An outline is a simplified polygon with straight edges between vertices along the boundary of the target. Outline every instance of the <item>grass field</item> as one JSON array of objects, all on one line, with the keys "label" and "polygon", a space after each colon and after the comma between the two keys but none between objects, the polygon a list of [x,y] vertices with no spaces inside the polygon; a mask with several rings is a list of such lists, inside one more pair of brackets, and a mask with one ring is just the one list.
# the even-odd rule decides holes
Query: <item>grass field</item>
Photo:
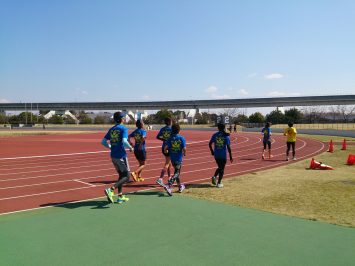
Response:
[{"label": "grass field", "polygon": [[267,211],[273,213],[282,214],[314,220],[318,220],[345,226],[355,227],[355,165],[351,166],[345,164],[349,153],[355,154],[355,145],[348,145],[348,151],[341,151],[339,146],[336,145],[334,153],[324,153],[314,158],[328,165],[334,166],[335,170],[309,170],[310,160],[302,161],[275,169],[252,173],[232,178],[229,178],[224,181],[225,186],[223,190],[211,190],[210,184],[200,185],[188,189],[185,195],[202,199],[221,202],[244,207]]},{"label": "grass field", "polygon": [[[342,130],[355,130],[355,123],[319,123],[315,124],[297,124],[295,125],[297,129],[323,129]],[[277,125],[272,125],[273,128],[286,128],[289,126],[286,124],[275,124]]]}]

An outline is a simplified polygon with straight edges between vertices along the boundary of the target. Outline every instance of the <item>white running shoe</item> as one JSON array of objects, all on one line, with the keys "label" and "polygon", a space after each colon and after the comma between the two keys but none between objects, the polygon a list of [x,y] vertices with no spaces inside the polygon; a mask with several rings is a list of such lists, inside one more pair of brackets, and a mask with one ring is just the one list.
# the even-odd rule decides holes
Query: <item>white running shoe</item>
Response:
[{"label": "white running shoe", "polygon": [[173,196],[171,188],[169,186],[165,185],[164,188],[169,196]]},{"label": "white running shoe", "polygon": [[183,184],[182,183],[179,187],[178,192],[181,193],[182,193],[185,188],[185,185]]},{"label": "white running shoe", "polygon": [[224,186],[222,183],[218,183],[217,186],[217,188],[223,188]]}]

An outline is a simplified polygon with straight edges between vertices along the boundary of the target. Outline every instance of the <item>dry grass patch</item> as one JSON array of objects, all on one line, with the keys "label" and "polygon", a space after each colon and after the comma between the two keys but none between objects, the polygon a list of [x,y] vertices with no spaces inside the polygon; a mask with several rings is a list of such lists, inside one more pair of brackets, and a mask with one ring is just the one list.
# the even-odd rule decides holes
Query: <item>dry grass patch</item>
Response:
[{"label": "dry grass patch", "polygon": [[275,213],[305,218],[312,220],[318,220],[346,226],[355,227],[355,166],[349,166],[345,164],[349,153],[355,153],[355,147],[353,146],[347,151],[340,151],[340,147],[336,146],[336,151],[333,153],[325,153],[315,158],[317,161],[321,161],[336,168],[333,170],[308,170],[310,160],[302,161],[274,169],[244,175],[232,178],[224,179],[224,189],[219,189],[212,187],[208,184],[198,185],[193,185],[186,191],[185,195],[198,198],[221,202],[248,208],[252,208]]},{"label": "dry grass patch", "polygon": [[0,137],[12,137],[25,136],[44,135],[50,135],[69,134],[75,134],[88,133],[92,133],[93,131],[73,130],[67,130],[69,131],[62,130],[58,131],[52,130],[44,131],[46,130],[27,130],[29,131],[23,130],[24,131],[18,130],[13,130],[11,131],[0,131]]},{"label": "dry grass patch", "polygon": [[314,139],[321,141],[326,142],[328,143],[331,139],[334,142],[341,142],[345,139],[349,142],[351,143],[352,142],[354,143],[355,142],[355,138],[349,137],[335,136],[317,135],[301,134],[296,135],[299,137],[304,137]]}]

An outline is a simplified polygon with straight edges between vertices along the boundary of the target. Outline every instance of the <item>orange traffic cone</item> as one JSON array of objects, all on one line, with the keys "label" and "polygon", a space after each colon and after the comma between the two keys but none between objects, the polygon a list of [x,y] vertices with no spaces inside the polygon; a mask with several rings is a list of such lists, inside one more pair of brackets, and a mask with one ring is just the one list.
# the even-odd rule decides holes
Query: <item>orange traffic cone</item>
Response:
[{"label": "orange traffic cone", "polygon": [[342,145],[342,149],[340,150],[346,150],[347,148],[346,139],[344,139]]},{"label": "orange traffic cone", "polygon": [[328,165],[322,164],[320,164],[320,168],[318,169],[325,170],[334,170],[334,168]]},{"label": "orange traffic cone", "polygon": [[347,162],[348,165],[354,165],[355,163],[355,155],[353,154],[349,154]]},{"label": "orange traffic cone", "polygon": [[312,160],[311,160],[309,168],[311,169],[315,169],[315,161],[313,157]]},{"label": "orange traffic cone", "polygon": [[313,157],[310,164],[310,167],[308,168],[313,169],[320,169],[320,166],[322,163],[315,160],[314,159]]},{"label": "orange traffic cone", "polygon": [[334,148],[332,140],[330,140],[328,152],[334,153],[332,152],[334,152]]}]

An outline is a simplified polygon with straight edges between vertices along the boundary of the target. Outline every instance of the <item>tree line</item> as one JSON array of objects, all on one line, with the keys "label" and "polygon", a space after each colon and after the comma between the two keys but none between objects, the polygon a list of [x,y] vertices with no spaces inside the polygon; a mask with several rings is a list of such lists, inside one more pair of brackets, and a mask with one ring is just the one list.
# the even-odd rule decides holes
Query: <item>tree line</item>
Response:
[{"label": "tree line", "polygon": [[[162,124],[165,117],[171,117],[180,123],[211,124],[215,123],[218,115],[222,115],[229,116],[232,124],[254,123],[258,124],[268,122],[275,124],[284,124],[290,121],[297,124],[304,123],[342,123],[355,122],[355,106],[331,106],[330,108],[312,107],[306,107],[302,109],[293,108],[289,109],[284,112],[278,109],[272,111],[265,115],[259,112],[255,112],[248,116],[242,113],[236,108],[224,109],[220,114],[205,112],[196,113],[192,122],[188,118],[188,114],[184,111],[179,110],[175,111],[163,109],[143,119],[146,124]],[[102,115],[91,116],[84,111],[77,112],[73,110],[69,111],[75,116],[77,120],[65,115],[53,115],[50,119],[45,119],[44,115],[50,111],[42,111],[38,114],[34,114],[30,112],[23,112],[17,115],[10,115],[0,114],[0,124],[62,124],[73,124],[77,123],[84,124],[112,124],[113,122],[109,115],[104,116]],[[127,124],[134,124],[135,122],[132,116]]]}]

